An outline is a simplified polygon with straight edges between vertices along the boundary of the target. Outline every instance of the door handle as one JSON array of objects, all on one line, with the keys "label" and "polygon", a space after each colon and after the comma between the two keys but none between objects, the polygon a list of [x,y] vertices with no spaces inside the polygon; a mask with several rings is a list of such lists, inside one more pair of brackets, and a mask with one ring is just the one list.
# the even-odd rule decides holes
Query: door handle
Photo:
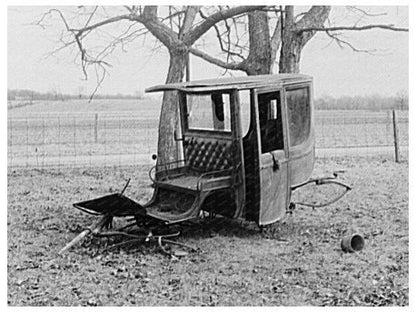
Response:
[{"label": "door handle", "polygon": [[275,156],[271,151],[270,153],[272,157],[273,163],[273,171],[276,171],[280,169],[280,165],[279,160],[275,158]]}]

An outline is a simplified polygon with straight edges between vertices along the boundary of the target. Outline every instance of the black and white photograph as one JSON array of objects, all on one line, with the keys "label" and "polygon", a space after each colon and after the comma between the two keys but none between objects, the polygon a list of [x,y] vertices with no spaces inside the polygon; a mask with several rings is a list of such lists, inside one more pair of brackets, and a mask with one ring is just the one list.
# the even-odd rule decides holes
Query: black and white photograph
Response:
[{"label": "black and white photograph", "polygon": [[7,307],[185,307],[193,309],[204,307],[349,307],[404,307],[409,309],[409,164],[411,159],[409,149],[409,66],[409,2],[384,2],[371,5],[302,3],[186,2],[132,4],[117,1],[79,4],[9,2],[4,5],[7,22],[6,38],[7,84],[7,132],[3,135],[7,141],[7,226],[5,230]]}]

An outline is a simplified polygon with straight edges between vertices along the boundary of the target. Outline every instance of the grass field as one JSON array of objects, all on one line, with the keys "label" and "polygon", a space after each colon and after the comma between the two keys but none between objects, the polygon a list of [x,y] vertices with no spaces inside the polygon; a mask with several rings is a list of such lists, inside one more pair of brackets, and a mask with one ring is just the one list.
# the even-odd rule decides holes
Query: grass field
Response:
[{"label": "grass field", "polygon": [[[315,173],[329,172],[336,169],[345,169],[342,180],[353,185],[353,191],[337,203],[325,208],[313,210],[299,206],[285,222],[275,226],[277,237],[270,238],[260,233],[255,224],[242,221],[219,218],[182,226],[179,241],[199,247],[201,251],[175,260],[162,253],[156,245],[150,244],[125,245],[112,249],[107,248],[121,239],[91,238],[62,256],[56,253],[68,242],[97,218],[71,208],[73,202],[119,191],[129,177],[133,179],[126,192],[127,196],[145,202],[151,194],[145,167],[117,169],[19,170],[8,171],[8,213],[7,217],[8,245],[8,306],[144,306],[163,305],[218,306],[240,305],[251,306],[335,305],[350,306],[400,306],[409,304],[409,280],[408,163],[397,164],[382,158],[321,159],[316,163]],[[364,236],[366,245],[360,253],[344,254],[340,248],[341,237],[357,232]],[[295,195],[298,200],[309,199],[314,195],[314,188]],[[330,189],[324,195],[330,195]]]}]

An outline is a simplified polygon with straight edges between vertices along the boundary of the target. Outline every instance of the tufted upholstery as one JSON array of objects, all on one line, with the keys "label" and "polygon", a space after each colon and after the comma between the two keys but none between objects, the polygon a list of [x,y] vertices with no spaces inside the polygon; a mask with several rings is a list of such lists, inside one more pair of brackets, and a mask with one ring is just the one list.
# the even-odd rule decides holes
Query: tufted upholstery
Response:
[{"label": "tufted upholstery", "polygon": [[230,169],[233,166],[232,161],[233,157],[232,153],[231,142],[225,141],[222,142],[218,141],[205,141],[199,138],[195,138],[191,137],[184,140],[185,157],[189,166],[190,167],[201,172],[205,172]]}]

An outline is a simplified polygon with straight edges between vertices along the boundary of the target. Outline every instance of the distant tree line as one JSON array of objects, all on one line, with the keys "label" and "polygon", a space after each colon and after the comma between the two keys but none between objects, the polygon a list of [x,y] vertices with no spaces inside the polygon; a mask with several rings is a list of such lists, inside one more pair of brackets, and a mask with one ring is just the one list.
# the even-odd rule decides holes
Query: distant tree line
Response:
[{"label": "distant tree line", "polygon": [[342,96],[337,98],[330,96],[326,95],[315,99],[315,108],[319,110],[389,110],[393,109],[404,110],[408,110],[409,108],[408,96],[407,93],[402,91],[403,92],[399,92],[394,96],[383,96],[379,95],[365,96]]},{"label": "distant tree line", "polygon": [[[90,97],[90,95],[84,94],[65,94],[60,92],[54,91],[43,93],[27,89],[8,89],[7,96],[8,101],[23,101],[27,102],[43,100],[54,101],[61,101],[77,99],[84,99],[88,100]],[[93,97],[96,99],[139,99],[143,98],[143,94],[139,92],[134,93],[136,94],[123,94],[119,93],[115,94],[97,94]]]}]

